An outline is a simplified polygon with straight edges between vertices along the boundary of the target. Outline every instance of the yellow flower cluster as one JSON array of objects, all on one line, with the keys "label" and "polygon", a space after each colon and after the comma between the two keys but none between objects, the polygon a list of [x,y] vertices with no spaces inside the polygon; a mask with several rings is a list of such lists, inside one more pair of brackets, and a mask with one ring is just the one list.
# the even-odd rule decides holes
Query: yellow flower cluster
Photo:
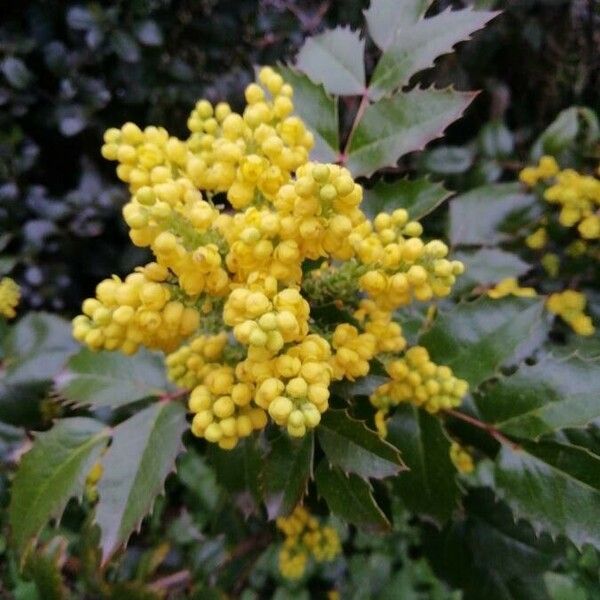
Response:
[{"label": "yellow flower cluster", "polygon": [[19,285],[12,279],[8,277],[4,277],[0,279],[0,316],[3,316],[7,318],[13,318],[17,315],[15,309],[18,305],[21,297]]},{"label": "yellow flower cluster", "polygon": [[499,299],[511,295],[521,297],[535,297],[536,293],[535,289],[531,287],[520,287],[516,278],[509,277],[502,280],[494,287],[489,289],[486,294],[493,299]]},{"label": "yellow flower cluster", "polygon": [[98,461],[94,463],[94,464],[86,476],[84,492],[86,497],[89,502],[93,503],[97,501],[98,497],[97,485],[103,474],[104,469],[102,463]]},{"label": "yellow flower cluster", "polygon": [[448,366],[440,366],[431,361],[427,349],[421,346],[414,346],[407,350],[403,358],[391,361],[385,366],[391,380],[378,387],[370,397],[371,403],[378,411],[374,420],[381,435],[385,437],[387,433],[385,423],[385,417],[391,408],[404,402],[408,402],[418,407],[422,407],[430,413],[435,413],[441,410],[457,407],[461,402],[468,390],[468,383],[461,379],[456,378]]},{"label": "yellow flower cluster", "polygon": [[310,555],[318,563],[331,561],[341,553],[341,544],[336,530],[332,527],[320,525],[318,520],[304,508],[298,505],[289,517],[284,517],[277,519],[277,526],[286,536],[279,554],[279,568],[283,577],[294,580],[303,577]]},{"label": "yellow flower cluster", "polygon": [[[547,183],[552,180],[550,185],[545,189],[543,194],[545,201],[560,206],[559,221],[564,227],[573,227],[577,225],[578,232],[583,239],[590,240],[600,239],[600,179],[593,176],[580,173],[572,169],[560,169],[555,159],[549,156],[543,156],[537,167],[527,167],[520,172],[520,180],[528,186],[532,187],[541,181]],[[527,238],[531,248],[543,247],[544,235],[539,230]]]},{"label": "yellow flower cluster", "polygon": [[463,447],[459,443],[452,441],[450,449],[450,457],[454,465],[459,473],[468,474],[472,473],[474,469],[474,464],[472,455]]},{"label": "yellow flower cluster", "polygon": [[[247,106],[238,114],[228,105],[199,100],[188,120],[190,136],[182,141],[158,126],[141,129],[132,123],[106,131],[102,153],[107,159],[117,161],[117,175],[130,186],[131,198],[122,210],[133,244],[151,250],[156,260],[122,279],[115,276],[98,284],[95,298],[84,301],[83,314],[73,319],[74,336],[92,349],[119,350],[130,354],[142,346],[164,351],[170,380],[191,391],[192,433],[227,449],[271,420],[296,437],[317,426],[328,405],[331,380],[365,376],[375,355],[400,353],[407,346],[400,326],[393,321],[393,310],[414,301],[446,296],[464,265],[448,259],[448,247],[440,241],[422,241],[422,227],[402,208],[369,221],[360,208],[363,191],[345,167],[308,161],[314,136],[294,113],[293,91],[272,68],[261,68],[257,81],[246,88]],[[313,319],[310,302],[329,280],[346,289],[347,317],[321,326]],[[315,295],[304,284],[311,279],[308,261],[325,259],[314,284]]]},{"label": "yellow flower cluster", "polygon": [[589,336],[594,334],[595,328],[590,317],[584,313],[587,301],[583,293],[572,290],[565,290],[564,292],[551,294],[548,298],[546,305],[550,312],[559,316],[578,334],[584,336]]}]

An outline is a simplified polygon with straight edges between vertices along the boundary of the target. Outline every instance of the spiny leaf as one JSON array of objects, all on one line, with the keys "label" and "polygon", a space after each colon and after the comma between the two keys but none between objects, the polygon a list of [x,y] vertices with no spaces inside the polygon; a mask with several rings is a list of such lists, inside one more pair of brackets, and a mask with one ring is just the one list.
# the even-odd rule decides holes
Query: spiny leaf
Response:
[{"label": "spiny leaf", "polygon": [[394,167],[401,156],[413,151],[422,150],[428,142],[442,135],[445,129],[453,122],[458,119],[476,96],[475,92],[459,92],[449,89],[417,89],[382,100],[368,106],[353,135],[347,159],[347,166],[355,176],[370,175],[377,170],[387,166]]},{"label": "spiny leaf", "polygon": [[319,495],[325,499],[332,513],[356,525],[383,528],[389,527],[389,522],[373,498],[371,488],[368,482],[353,474],[345,475],[339,468],[329,466],[326,461],[321,461],[316,470],[315,479]]},{"label": "spiny leaf", "polygon": [[483,418],[487,421],[493,423],[504,432],[518,437],[535,438],[568,427],[583,427],[600,418],[600,403],[598,394],[600,389],[600,361],[586,361],[578,356],[560,359],[547,356],[533,366],[522,365],[514,375],[501,378],[496,382],[479,397],[477,404]]},{"label": "spiny leaf", "polygon": [[441,183],[432,182],[425,178],[413,180],[401,179],[388,183],[384,181],[377,182],[372,188],[364,190],[364,199],[362,207],[366,214],[372,218],[379,212],[392,212],[399,207],[407,210],[411,220],[419,220],[434,210],[453,193],[445,189]]},{"label": "spiny leaf", "polygon": [[13,482],[9,516],[14,541],[18,551],[22,552],[29,540],[37,536],[42,527],[52,518],[60,518],[68,500],[72,497],[78,497],[82,494],[86,476],[108,441],[110,431],[100,422],[89,418],[78,417],[61,420],[50,430],[37,436],[32,448],[23,458]]},{"label": "spiny leaf", "polygon": [[101,544],[104,563],[121,544],[126,543],[130,535],[139,525],[143,517],[149,512],[156,497],[162,490],[167,475],[173,470],[176,457],[182,449],[181,436],[186,427],[185,410],[180,404],[173,402],[158,402],[143,410],[114,428],[112,444],[103,459],[103,476],[98,484],[99,499],[96,510],[96,521],[101,530]]},{"label": "spiny leaf", "polygon": [[413,26],[425,13],[434,0],[371,0],[370,6],[364,13],[370,35],[380,49],[385,50],[395,39],[398,34]]},{"label": "spiny leaf", "polygon": [[131,357],[127,357],[111,352],[93,352],[84,348],[68,362],[68,371],[58,382],[58,390],[69,400],[83,404],[89,404],[97,407],[102,406],[119,407],[147,397],[158,395],[169,387],[165,374],[164,361],[160,356],[144,350]]},{"label": "spiny leaf", "polygon": [[269,519],[273,519],[279,516],[288,515],[303,497],[309,480],[312,476],[313,467],[314,437],[311,431],[300,440],[293,439],[284,433],[271,443],[271,450],[266,460],[264,477],[265,489],[265,502]]},{"label": "spiny leaf", "polygon": [[364,49],[365,42],[360,37],[360,33],[344,27],[339,27],[317,35],[307,38],[296,59],[296,65],[298,69],[306,74],[312,81],[322,84],[329,93],[340,95],[357,95],[362,94],[365,88]]},{"label": "spiny leaf", "polygon": [[466,379],[473,388],[495,374],[501,366],[523,358],[522,354],[531,352],[532,342],[541,346],[548,329],[548,322],[542,319],[544,303],[542,298],[524,298],[508,297],[497,300],[482,298],[472,302],[462,302],[449,311],[440,313],[431,329],[421,337],[421,343],[428,348],[434,361],[452,368],[456,376]]},{"label": "spiny leaf", "polygon": [[307,125],[315,137],[315,146],[311,152],[311,158],[323,162],[334,162],[338,160],[339,154],[339,138],[338,107],[337,100],[328,96],[323,87],[314,83],[305,75],[291,68],[281,66],[277,69],[284,79],[294,87],[294,101],[295,111]]},{"label": "spiny leaf", "polygon": [[397,449],[393,446],[380,438],[378,434],[366,427],[364,423],[351,418],[346,411],[329,409],[323,416],[317,431],[320,444],[330,463],[348,473],[354,473],[364,478],[384,478],[398,474],[404,466]]},{"label": "spiny leaf", "polygon": [[400,406],[388,423],[388,440],[399,448],[409,470],[402,473],[393,481],[394,489],[402,498],[408,509],[416,513],[432,517],[440,523],[450,518],[458,503],[459,491],[455,476],[456,472],[449,455],[450,441],[444,432],[440,420],[413,406]]},{"label": "spiny leaf", "polygon": [[412,75],[419,71],[432,66],[436,58],[452,51],[454,45],[469,38],[472,33],[481,28],[498,13],[493,12],[477,11],[467,8],[463,10],[447,11],[427,19],[421,19],[398,35],[379,60],[372,77],[369,87],[369,94],[372,99],[376,100],[407,84]]},{"label": "spiny leaf", "polygon": [[537,531],[545,531],[554,536],[565,535],[579,547],[589,543],[600,550],[600,457],[578,447],[551,441],[537,443],[525,441],[518,450],[504,444],[496,460],[495,474],[496,488],[518,517],[527,519]]}]

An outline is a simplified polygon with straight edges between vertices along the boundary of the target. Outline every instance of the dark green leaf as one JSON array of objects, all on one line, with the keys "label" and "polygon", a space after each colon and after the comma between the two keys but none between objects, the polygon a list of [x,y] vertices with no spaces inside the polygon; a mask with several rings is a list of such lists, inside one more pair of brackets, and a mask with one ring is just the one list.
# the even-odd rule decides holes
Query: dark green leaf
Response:
[{"label": "dark green leaf", "polygon": [[346,476],[339,468],[329,466],[324,459],[316,468],[315,479],[319,495],[325,499],[332,513],[358,526],[375,526],[379,528],[387,528],[389,523],[386,517],[374,500],[371,488],[368,482],[353,474]]},{"label": "dark green leaf", "polygon": [[470,148],[462,146],[439,146],[423,154],[421,161],[422,167],[428,172],[443,175],[455,175],[464,173],[470,169],[473,164],[474,158],[474,153]]},{"label": "dark green leaf", "polygon": [[577,356],[561,359],[546,357],[533,366],[522,365],[514,375],[501,378],[482,394],[477,403],[480,413],[485,420],[493,423],[504,432],[518,437],[535,438],[568,427],[585,427],[591,422],[600,418],[600,363],[585,360]]},{"label": "dark green leaf", "polygon": [[111,35],[111,41],[113,48],[116,53],[124,62],[133,63],[138,62],[140,58],[140,49],[134,38],[124,31],[118,30]]},{"label": "dark green leaf", "polygon": [[109,431],[102,423],[88,418],[78,417],[61,420],[50,430],[37,436],[32,448],[23,458],[13,483],[9,517],[14,541],[18,551],[22,552],[30,539],[36,537],[44,525],[52,518],[60,518],[68,499],[82,495],[86,476],[109,440]]},{"label": "dark green leaf", "polygon": [[338,95],[359,95],[363,93],[365,88],[364,49],[365,41],[360,39],[360,33],[344,27],[338,27],[317,35],[307,38],[299,52],[296,61],[297,68],[304,73],[313,81],[323,85],[327,92]]},{"label": "dark green leaf", "polygon": [[393,481],[394,489],[400,496],[410,511],[431,517],[440,522],[448,520],[458,505],[459,491],[455,476],[456,472],[449,455],[450,441],[445,434],[439,419],[412,406],[400,406],[388,423],[388,440],[400,450],[409,470],[402,473]]},{"label": "dark green leaf", "polygon": [[278,69],[283,78],[293,86],[295,111],[304,121],[315,136],[315,146],[310,156],[322,162],[334,162],[338,160],[339,154],[339,132],[337,100],[328,96],[323,87],[312,82],[308,77],[289,67],[279,67]]},{"label": "dark green leaf", "polygon": [[504,158],[510,156],[514,150],[514,137],[512,133],[502,121],[491,121],[484,126],[479,133],[478,138],[478,144],[481,151],[484,155],[490,158]]},{"label": "dark green leaf", "polygon": [[378,99],[407,84],[414,73],[432,67],[436,58],[452,51],[454,45],[469,38],[471,34],[481,28],[498,13],[475,11],[469,8],[463,10],[447,11],[427,19],[421,19],[399,33],[383,54],[376,67],[369,86],[370,98]]},{"label": "dark green leaf", "polygon": [[380,49],[385,50],[396,38],[397,34],[413,26],[423,16],[433,0],[393,0],[371,0],[369,8],[364,13],[370,35]]},{"label": "dark green leaf", "polygon": [[453,122],[460,118],[477,93],[459,92],[449,89],[414,89],[409,92],[396,95],[391,98],[382,100],[368,106],[352,137],[347,164],[354,176],[369,175],[381,168],[396,165],[399,158],[407,153],[423,149],[428,142],[442,135],[445,129]]},{"label": "dark green leaf", "polygon": [[507,297],[497,300],[482,297],[472,302],[463,302],[446,312],[440,313],[433,326],[421,339],[421,343],[427,347],[434,361],[451,367],[456,376],[466,379],[472,387],[476,387],[485,380],[495,375],[500,367],[519,358],[520,351],[524,348],[530,351],[529,344],[531,340],[537,341],[541,344],[548,328],[547,323],[542,317],[544,306],[543,299]]},{"label": "dark green leaf", "polygon": [[27,577],[33,579],[41,599],[46,600],[65,600],[70,597],[69,592],[64,583],[62,577],[61,569],[66,557],[67,540],[63,538],[55,538],[44,547],[28,553],[24,569]]},{"label": "dark green leaf", "polygon": [[29,86],[33,78],[31,71],[26,66],[22,60],[16,57],[8,56],[0,63],[0,72],[2,72],[9,84],[18,89],[24,89]]},{"label": "dark green leaf", "polygon": [[152,20],[145,20],[136,27],[136,36],[141,43],[147,46],[160,46],[163,42],[163,38],[162,33],[156,22]]},{"label": "dark green leaf", "polygon": [[528,519],[536,530],[546,531],[554,536],[563,534],[579,547],[588,543],[600,549],[600,458],[581,448],[549,441],[537,443],[524,442],[520,448],[512,448],[507,445],[503,446],[496,460],[495,476],[496,488],[518,517]]},{"label": "dark green leaf", "polygon": [[373,218],[378,212],[391,212],[398,208],[405,208],[408,212],[411,219],[418,220],[434,210],[452,194],[440,183],[435,183],[425,179],[409,180],[405,178],[389,183],[382,181],[378,182],[370,189],[364,189],[364,200],[361,207],[369,217]]},{"label": "dark green leaf", "polygon": [[271,450],[267,457],[264,474],[265,494],[265,502],[269,518],[273,519],[279,516],[288,515],[301,500],[305,494],[309,479],[312,477],[313,465],[314,437],[311,432],[299,440],[293,439],[284,433],[271,443]]},{"label": "dark green leaf", "polygon": [[317,430],[319,442],[331,465],[338,467],[346,473],[354,473],[365,479],[390,477],[398,474],[404,466],[397,450],[392,445],[381,439],[377,433],[367,428],[364,423],[351,418],[346,411],[330,409],[324,414]]},{"label": "dark green leaf", "polygon": [[142,519],[150,510],[157,495],[162,491],[165,479],[174,468],[175,460],[182,448],[181,436],[187,426],[184,407],[175,402],[158,402],[143,410],[114,428],[112,444],[103,459],[104,474],[97,486],[99,499],[96,510],[96,521],[100,527],[103,562],[122,544],[127,542],[130,535],[140,524]]},{"label": "dark green leaf", "polygon": [[126,357],[114,352],[93,352],[84,348],[69,361],[67,374],[59,380],[59,390],[65,397],[74,402],[96,406],[118,407],[147,397],[161,395],[169,386],[165,374],[164,360],[158,355],[144,350],[131,357]]},{"label": "dark green leaf", "polygon": [[583,586],[582,588],[571,576],[552,572],[544,574],[544,581],[549,593],[551,600],[591,600]]}]

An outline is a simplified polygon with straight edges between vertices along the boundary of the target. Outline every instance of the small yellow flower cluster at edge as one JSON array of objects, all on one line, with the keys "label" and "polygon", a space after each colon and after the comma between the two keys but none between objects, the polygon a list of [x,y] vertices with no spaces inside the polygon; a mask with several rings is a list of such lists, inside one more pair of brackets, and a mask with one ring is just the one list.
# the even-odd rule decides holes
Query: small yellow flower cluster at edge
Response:
[{"label": "small yellow flower cluster at edge", "polygon": [[450,458],[459,473],[468,474],[472,473],[474,469],[474,464],[472,455],[463,447],[458,442],[452,441],[450,449]]},{"label": "small yellow flower cluster at edge", "polygon": [[[400,325],[392,320],[393,311],[414,301],[448,296],[456,277],[465,270],[461,262],[448,259],[448,248],[441,240],[422,241],[422,227],[403,209],[378,214],[371,222],[360,209],[363,191],[344,166],[309,161],[314,136],[294,113],[293,90],[272,68],[264,67],[245,93],[247,106],[238,114],[227,104],[199,100],[188,120],[189,138],[178,139],[159,126],[142,129],[132,123],[106,131],[102,156],[118,163],[116,175],[130,186],[131,198],[122,210],[132,243],[153,252],[154,260],[123,279],[115,276],[98,284],[95,298],[87,299],[73,323],[73,336],[93,350],[118,350],[130,355],[143,346],[165,352],[170,379],[190,391],[189,408],[193,412],[192,433],[227,450],[235,447],[239,440],[265,427],[269,419],[297,438],[317,426],[328,407],[331,381],[366,376],[371,359],[402,352],[406,345]],[[351,273],[355,288],[351,305],[355,323],[334,323],[332,330],[317,329],[311,317],[310,295],[303,290],[305,260],[322,260],[321,274]],[[425,404],[429,410],[456,403],[464,385],[455,384],[447,367],[428,368],[427,387],[414,382],[415,404]],[[408,400],[406,385],[393,381],[385,397]]]},{"label": "small yellow flower cluster at edge", "polygon": [[7,318],[13,318],[17,315],[15,310],[19,303],[21,295],[19,286],[14,280],[8,277],[4,277],[0,279],[0,316],[3,316]]},{"label": "small yellow flower cluster at edge", "polygon": [[584,336],[589,336],[595,334],[595,328],[590,317],[585,314],[585,310],[587,299],[583,293],[572,290],[566,290],[560,293],[556,293],[552,294],[548,297],[546,305],[548,310],[552,313],[559,316],[578,334]]},{"label": "small yellow flower cluster at edge", "polygon": [[494,286],[487,291],[488,298],[496,299],[502,298],[511,295],[519,297],[534,297],[537,295],[535,289],[531,287],[520,287],[516,278],[511,277],[503,279]]},{"label": "small yellow flower cluster at edge", "polygon": [[290,516],[277,519],[277,527],[286,536],[279,554],[279,569],[283,577],[293,580],[301,578],[305,572],[310,556],[318,563],[331,561],[341,553],[341,544],[336,530],[332,527],[323,525],[302,506],[297,506]]}]

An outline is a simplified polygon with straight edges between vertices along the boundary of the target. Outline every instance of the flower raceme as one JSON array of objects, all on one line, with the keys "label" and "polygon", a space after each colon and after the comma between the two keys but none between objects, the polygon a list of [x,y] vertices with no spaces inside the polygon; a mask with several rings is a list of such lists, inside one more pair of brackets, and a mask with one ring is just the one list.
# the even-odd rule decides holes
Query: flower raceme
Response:
[{"label": "flower raceme", "polygon": [[21,295],[19,286],[14,280],[8,277],[0,278],[0,316],[10,319],[16,317],[16,310],[15,310],[19,303]]},{"label": "flower raceme", "polygon": [[[423,228],[402,209],[380,214],[371,222],[360,209],[363,191],[344,166],[309,161],[314,136],[294,113],[293,90],[273,69],[266,67],[246,90],[247,107],[239,115],[227,104],[199,100],[188,120],[189,138],[180,140],[158,126],[141,129],[132,123],[106,131],[102,155],[118,163],[116,175],[130,186],[131,198],[122,210],[132,243],[152,251],[155,260],[122,279],[115,276],[98,284],[95,297],[84,302],[81,315],[73,320],[74,336],[93,350],[117,350],[131,355],[141,346],[165,352],[168,375],[174,383],[190,390],[189,408],[193,414],[192,433],[227,450],[271,421],[298,438],[318,425],[329,404],[331,381],[366,376],[373,358],[394,364],[407,345],[400,325],[393,320],[393,311],[414,302],[447,296],[464,265],[448,258],[448,248],[441,240],[422,241]],[[439,394],[425,400],[428,409],[457,403],[465,389],[440,367]],[[333,299],[344,309],[336,322],[319,322],[310,310]],[[427,390],[438,384],[434,373]],[[413,392],[421,394],[421,386],[415,383]]]}]

